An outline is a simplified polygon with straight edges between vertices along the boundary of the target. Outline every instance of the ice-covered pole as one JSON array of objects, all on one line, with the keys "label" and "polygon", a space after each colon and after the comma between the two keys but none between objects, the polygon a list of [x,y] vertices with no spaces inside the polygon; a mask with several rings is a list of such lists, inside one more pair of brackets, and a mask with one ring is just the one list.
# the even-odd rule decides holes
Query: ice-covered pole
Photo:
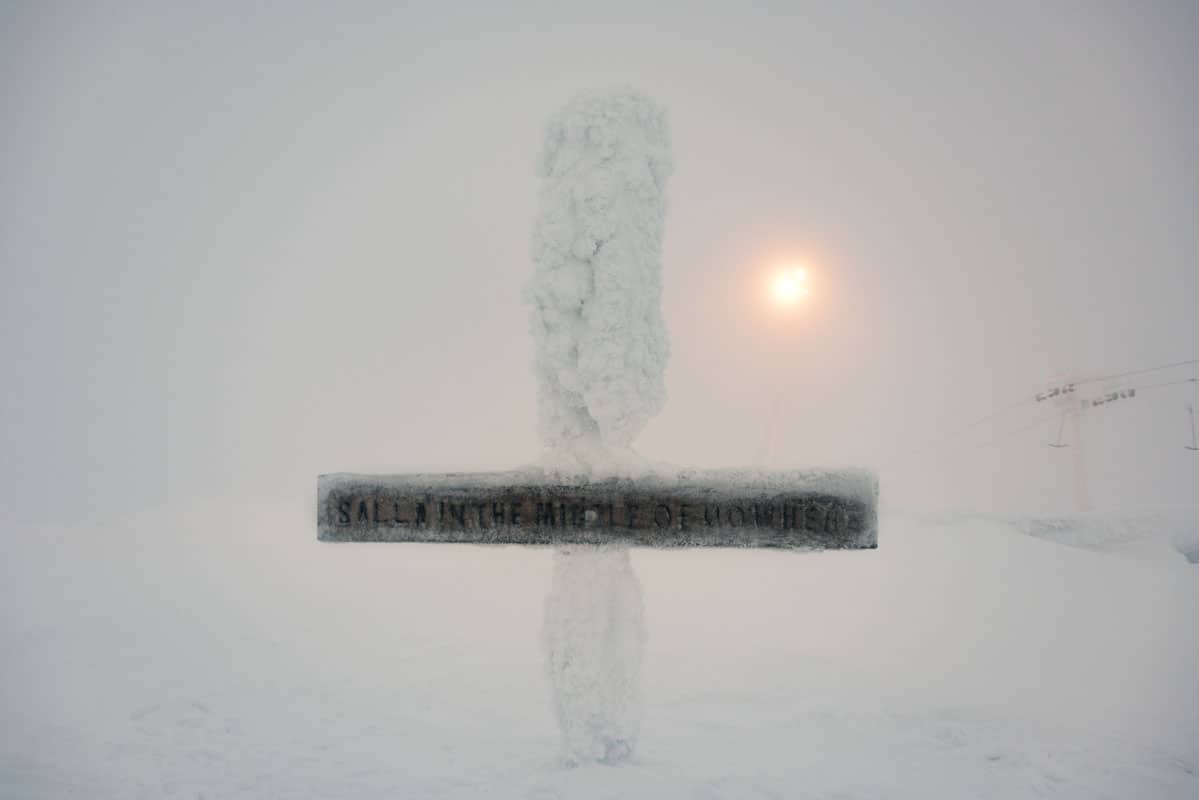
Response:
[{"label": "ice-covered pole", "polygon": [[[548,124],[537,170],[543,181],[532,243],[533,275],[527,287],[539,390],[540,430],[550,470],[598,475],[627,473],[638,465],[631,442],[665,402],[664,372],[670,349],[661,312],[661,247],[666,207],[665,186],[672,169],[665,111],[635,89],[585,92],[572,99]],[[567,761],[618,763],[633,755],[641,720],[640,668],[646,633],[641,586],[633,571],[627,546],[603,547],[575,546],[555,552],[553,585],[546,601],[544,635],[546,667]]]},{"label": "ice-covered pole", "polygon": [[670,345],[661,313],[661,249],[666,208],[665,187],[672,170],[665,110],[637,90],[621,89],[580,93],[548,122],[537,169],[542,185],[532,240],[533,275],[527,287],[539,390],[540,432],[550,467],[593,473],[618,472],[637,462],[631,447],[634,438],[665,403],[664,372]]}]

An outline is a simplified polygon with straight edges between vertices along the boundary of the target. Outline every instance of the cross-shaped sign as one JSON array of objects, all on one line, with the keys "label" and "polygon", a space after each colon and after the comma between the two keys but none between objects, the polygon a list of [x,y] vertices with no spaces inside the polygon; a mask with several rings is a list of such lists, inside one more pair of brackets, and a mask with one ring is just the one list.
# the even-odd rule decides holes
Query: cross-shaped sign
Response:
[{"label": "cross-shaped sign", "polygon": [[418,542],[537,545],[619,545],[615,547],[562,547],[555,551],[553,588],[547,599],[544,637],[550,681],[567,760],[615,763],[631,756],[638,736],[640,647],[645,633],[640,590],[625,545],[659,547],[876,548],[878,479],[867,470],[820,471],[694,470],[651,466],[632,451],[632,440],[665,401],[663,375],[670,348],[660,310],[661,240],[665,216],[664,188],[671,166],[664,111],[636,91],[581,94],[548,125],[539,170],[543,183],[533,245],[534,276],[527,289],[539,387],[540,429],[547,456],[545,467],[508,472],[392,475],[328,474],[318,478],[318,538],[332,542]]}]

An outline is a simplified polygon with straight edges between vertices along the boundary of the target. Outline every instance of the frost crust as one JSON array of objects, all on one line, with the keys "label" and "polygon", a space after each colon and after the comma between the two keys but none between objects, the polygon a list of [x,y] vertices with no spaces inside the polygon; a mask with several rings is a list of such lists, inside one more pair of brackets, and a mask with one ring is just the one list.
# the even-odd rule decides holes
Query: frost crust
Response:
[{"label": "frost crust", "polygon": [[666,207],[665,187],[672,170],[665,110],[635,89],[582,92],[567,104],[548,122],[536,171],[542,182],[532,240],[533,273],[525,292],[535,350],[535,370],[539,388],[539,429],[550,467],[596,474],[627,471],[627,466],[638,462],[631,443],[665,402],[664,373],[671,349],[661,313],[661,250]]},{"label": "frost crust", "polygon": [[628,548],[579,546],[557,550],[554,555],[552,588],[546,599],[543,635],[546,671],[553,691],[553,705],[562,736],[563,756],[568,763],[619,763],[631,757],[635,749],[642,716],[641,668],[647,634],[641,585],[633,570]]}]

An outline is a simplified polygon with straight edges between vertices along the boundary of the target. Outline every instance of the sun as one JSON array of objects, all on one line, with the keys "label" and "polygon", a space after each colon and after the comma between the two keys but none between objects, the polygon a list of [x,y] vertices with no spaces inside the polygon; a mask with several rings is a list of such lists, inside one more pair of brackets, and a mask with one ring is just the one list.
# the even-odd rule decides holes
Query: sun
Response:
[{"label": "sun", "polygon": [[771,285],[771,293],[776,303],[786,306],[794,305],[809,293],[806,273],[803,268],[791,266],[779,271],[775,276]]}]

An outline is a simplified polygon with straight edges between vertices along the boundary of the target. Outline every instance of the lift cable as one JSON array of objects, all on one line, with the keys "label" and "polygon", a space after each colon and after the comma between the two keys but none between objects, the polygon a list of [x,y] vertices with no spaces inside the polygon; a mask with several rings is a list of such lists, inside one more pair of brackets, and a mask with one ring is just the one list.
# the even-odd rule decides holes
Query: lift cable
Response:
[{"label": "lift cable", "polygon": [[987,440],[951,450],[944,451],[944,456],[949,457],[957,456],[975,451],[982,448],[987,447],[1007,441],[1018,435],[1043,426],[1051,422],[1056,414],[1041,415],[1035,420],[1012,429],[1007,430],[996,436]]},{"label": "lift cable", "polygon": [[1178,367],[1199,364],[1199,358],[1151,367],[1133,370],[1096,377],[1073,381],[1073,383],[1078,384],[1093,383],[1125,377],[1153,372],[1161,371]]},{"label": "lift cable", "polygon": [[1158,388],[1184,384],[1187,383],[1199,383],[1199,378],[1193,377],[1171,381],[1152,384],[1141,385],[1136,387],[1138,390],[1142,390]]},{"label": "lift cable", "polygon": [[909,457],[934,447],[946,441],[957,437],[989,422],[1002,417],[1014,411],[1031,404],[1031,398],[1025,397],[992,411],[984,416],[957,428],[943,435],[928,440],[911,448],[904,453],[902,457]]}]

